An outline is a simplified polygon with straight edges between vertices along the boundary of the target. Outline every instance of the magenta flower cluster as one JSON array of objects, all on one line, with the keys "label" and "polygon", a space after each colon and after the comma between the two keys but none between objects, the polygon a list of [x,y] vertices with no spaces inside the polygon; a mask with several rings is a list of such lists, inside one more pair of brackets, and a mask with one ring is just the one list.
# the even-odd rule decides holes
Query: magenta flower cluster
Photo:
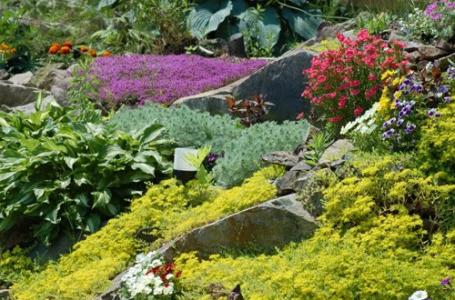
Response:
[{"label": "magenta flower cluster", "polygon": [[445,0],[439,0],[427,5],[427,6],[424,12],[426,16],[430,17],[432,20],[437,21],[442,19],[444,15],[443,15],[442,11],[445,10],[451,10],[455,9],[455,1]]},{"label": "magenta flower cluster", "polygon": [[134,99],[141,103],[149,101],[168,104],[182,97],[221,87],[235,80],[254,72],[266,64],[265,60],[240,60],[216,58],[209,58],[193,55],[170,55],[166,56],[146,55],[124,55],[98,58],[92,65],[91,72],[100,81],[99,92],[99,97],[103,100],[119,102],[128,99]]}]

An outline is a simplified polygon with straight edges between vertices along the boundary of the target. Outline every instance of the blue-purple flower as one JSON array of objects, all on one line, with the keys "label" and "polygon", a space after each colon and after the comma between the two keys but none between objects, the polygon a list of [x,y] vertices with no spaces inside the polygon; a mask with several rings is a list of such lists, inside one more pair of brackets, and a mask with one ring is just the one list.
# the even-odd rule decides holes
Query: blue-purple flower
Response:
[{"label": "blue-purple flower", "polygon": [[406,134],[410,134],[415,131],[415,130],[417,126],[415,124],[408,122],[404,130]]},{"label": "blue-purple flower", "polygon": [[430,108],[432,109],[428,110],[427,115],[430,117],[440,117],[441,115],[437,110],[436,108]]},{"label": "blue-purple flower", "polygon": [[449,277],[446,277],[440,281],[440,284],[445,287],[449,287],[451,286],[451,282],[452,278],[448,276]]}]

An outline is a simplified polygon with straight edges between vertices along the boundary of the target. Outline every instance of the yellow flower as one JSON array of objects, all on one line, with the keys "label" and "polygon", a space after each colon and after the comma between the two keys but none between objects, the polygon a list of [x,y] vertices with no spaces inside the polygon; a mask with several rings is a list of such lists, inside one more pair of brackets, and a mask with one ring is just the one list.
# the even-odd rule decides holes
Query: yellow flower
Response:
[{"label": "yellow flower", "polygon": [[394,98],[397,99],[399,99],[402,95],[402,91],[396,91],[394,94]]},{"label": "yellow flower", "polygon": [[385,80],[390,77],[394,76],[397,72],[398,71],[392,70],[388,70],[384,72],[381,77],[381,80]]},{"label": "yellow flower", "polygon": [[390,103],[390,98],[388,97],[389,91],[388,87],[384,87],[384,88],[382,92],[381,99],[380,97],[378,111],[384,111],[389,107]]}]

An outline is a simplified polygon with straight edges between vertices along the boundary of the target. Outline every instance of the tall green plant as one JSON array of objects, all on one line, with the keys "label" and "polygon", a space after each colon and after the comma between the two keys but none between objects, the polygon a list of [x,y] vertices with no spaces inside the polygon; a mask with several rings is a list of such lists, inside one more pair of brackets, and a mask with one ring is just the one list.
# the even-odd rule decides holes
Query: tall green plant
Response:
[{"label": "tall green plant", "polygon": [[210,35],[220,36],[226,39],[235,34],[241,32],[247,35],[248,40],[254,38],[257,43],[257,47],[264,49],[273,49],[278,43],[279,39],[287,33],[289,33],[301,39],[309,39],[314,36],[321,20],[319,11],[311,9],[306,0],[277,1],[266,1],[224,0],[218,1],[202,0],[197,2],[188,16],[187,25],[194,37],[198,39],[203,39]]},{"label": "tall green plant", "polygon": [[145,183],[171,172],[171,165],[167,158],[171,155],[172,141],[162,138],[164,127],[153,123],[129,134],[121,131],[113,130],[104,126],[100,112],[90,109],[80,109],[68,107],[61,107],[54,102],[42,109],[38,100],[36,112],[29,115],[19,112],[11,114],[0,113],[0,237],[9,234],[18,228],[27,228],[34,237],[47,244],[63,232],[71,234],[96,231],[105,220],[116,215],[125,207],[132,196],[141,194],[145,187]]}]

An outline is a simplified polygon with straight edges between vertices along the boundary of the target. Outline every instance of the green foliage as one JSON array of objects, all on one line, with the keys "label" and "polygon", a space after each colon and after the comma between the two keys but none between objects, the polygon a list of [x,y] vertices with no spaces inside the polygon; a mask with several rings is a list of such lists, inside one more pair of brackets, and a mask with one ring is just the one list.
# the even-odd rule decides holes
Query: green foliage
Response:
[{"label": "green foliage", "polygon": [[20,279],[12,288],[14,299],[21,300],[42,300],[51,298],[58,299],[78,300],[93,299],[100,293],[105,291],[110,284],[110,280],[125,269],[139,251],[145,251],[145,245],[136,238],[137,231],[144,228],[154,228],[152,234],[159,239],[152,245],[158,247],[163,242],[173,238],[193,228],[215,220],[229,213],[235,212],[260,202],[265,201],[275,196],[277,190],[269,181],[282,174],[282,168],[270,167],[258,172],[241,186],[226,190],[218,190],[213,189],[203,205],[188,209],[188,204],[200,202],[195,198],[201,195],[194,187],[195,182],[187,186],[180,185],[175,179],[165,180],[158,184],[151,187],[145,195],[140,198],[133,200],[130,211],[110,220],[102,229],[76,244],[70,254],[62,256],[56,263],[51,263],[41,272]]},{"label": "green foliage", "polygon": [[308,164],[312,166],[316,166],[324,151],[333,143],[333,139],[329,133],[324,131],[320,131],[312,136],[310,140],[308,141],[307,146],[307,150],[305,153],[305,159]]},{"label": "green foliage", "polygon": [[253,3],[242,0],[234,0],[212,1],[205,0],[201,1],[197,1],[190,13],[187,20],[188,26],[193,36],[200,40],[207,37],[210,33],[227,39],[234,34],[241,32],[246,36],[247,45],[253,45],[257,49],[265,49],[266,51],[274,48],[277,44],[281,36],[284,36],[288,32],[302,39],[308,39],[314,36],[320,23],[319,11],[310,9],[306,1],[290,1],[291,3],[276,1],[270,1],[265,4],[259,2]]},{"label": "green foliage", "polygon": [[368,14],[366,15],[360,15],[356,20],[358,28],[364,28],[368,29],[369,33],[374,34],[379,34],[386,30],[388,30],[393,22],[396,21],[397,17],[387,12],[383,12],[378,14],[372,15]]},{"label": "green foliage", "polygon": [[341,45],[339,41],[335,39],[327,39],[329,40],[324,40],[320,42],[310,46],[309,46],[304,47],[307,49],[318,53],[330,50],[338,50]]},{"label": "green foliage", "polygon": [[16,282],[25,277],[39,270],[38,266],[29,258],[26,255],[26,251],[16,246],[14,249],[7,251],[2,252],[0,255],[0,288],[5,288],[10,286],[14,282]]},{"label": "green foliage", "polygon": [[[214,255],[208,260],[200,261],[192,254],[183,254],[176,262],[182,272],[182,283],[187,291],[185,299],[211,299],[205,288],[214,283],[221,284],[227,288],[241,282],[244,298],[253,299],[407,299],[415,290],[426,290],[433,299],[453,299],[453,291],[440,286],[440,280],[448,276],[454,276],[455,230],[445,227],[448,231],[433,234],[429,244],[426,229],[431,228],[431,210],[454,196],[455,186],[438,185],[414,168],[409,157],[392,156],[382,157],[366,155],[355,158],[352,165],[358,174],[342,180],[334,180],[321,174],[320,186],[330,185],[324,192],[325,213],[320,219],[322,225],[311,239],[289,247],[273,255],[237,256],[226,256]],[[442,225],[440,217],[436,212],[437,223]]]},{"label": "green foliage", "polygon": [[152,124],[130,134],[105,128],[99,112],[90,109],[82,110],[69,107],[60,107],[56,102],[43,109],[39,100],[37,106],[38,111],[29,115],[20,112],[9,114],[0,112],[0,212],[0,235],[7,235],[18,226],[26,226],[34,236],[48,245],[62,230],[72,234],[79,232],[95,232],[100,226],[102,221],[119,213],[125,206],[132,195],[140,194],[144,188],[144,182],[151,181],[156,177],[171,172],[171,166],[167,159],[173,149],[170,141],[162,138],[163,129],[160,125]]},{"label": "green foliage", "polygon": [[145,126],[153,119],[168,129],[169,135],[182,147],[194,147],[198,148],[209,145],[212,147],[212,151],[219,154],[224,152],[224,157],[219,158],[213,172],[217,183],[227,186],[231,186],[241,182],[255,171],[262,167],[261,156],[272,151],[285,150],[292,150],[301,143],[305,141],[309,132],[309,125],[306,121],[294,122],[285,122],[279,125],[273,122],[268,122],[257,124],[248,128],[244,128],[239,123],[228,116],[211,116],[207,113],[193,111],[185,107],[169,109],[151,104],[137,109],[122,109],[112,118],[111,123],[120,129],[128,131]]},{"label": "green foliage", "polygon": [[93,40],[101,43],[104,47],[109,48],[118,53],[126,51],[138,53],[164,53],[175,52],[182,53],[186,45],[190,40],[190,36],[185,25],[185,19],[190,6],[190,1],[172,0],[145,0],[135,1],[135,5],[131,5],[130,1],[119,0],[111,1],[101,0],[97,6],[98,11],[104,15],[107,26],[92,35]]},{"label": "green foliage", "polygon": [[455,103],[452,103],[445,108],[441,110],[441,117],[435,120],[431,119],[428,120],[422,131],[422,135],[418,147],[419,154],[423,163],[423,168],[437,174],[438,179],[445,181],[455,183]]}]

